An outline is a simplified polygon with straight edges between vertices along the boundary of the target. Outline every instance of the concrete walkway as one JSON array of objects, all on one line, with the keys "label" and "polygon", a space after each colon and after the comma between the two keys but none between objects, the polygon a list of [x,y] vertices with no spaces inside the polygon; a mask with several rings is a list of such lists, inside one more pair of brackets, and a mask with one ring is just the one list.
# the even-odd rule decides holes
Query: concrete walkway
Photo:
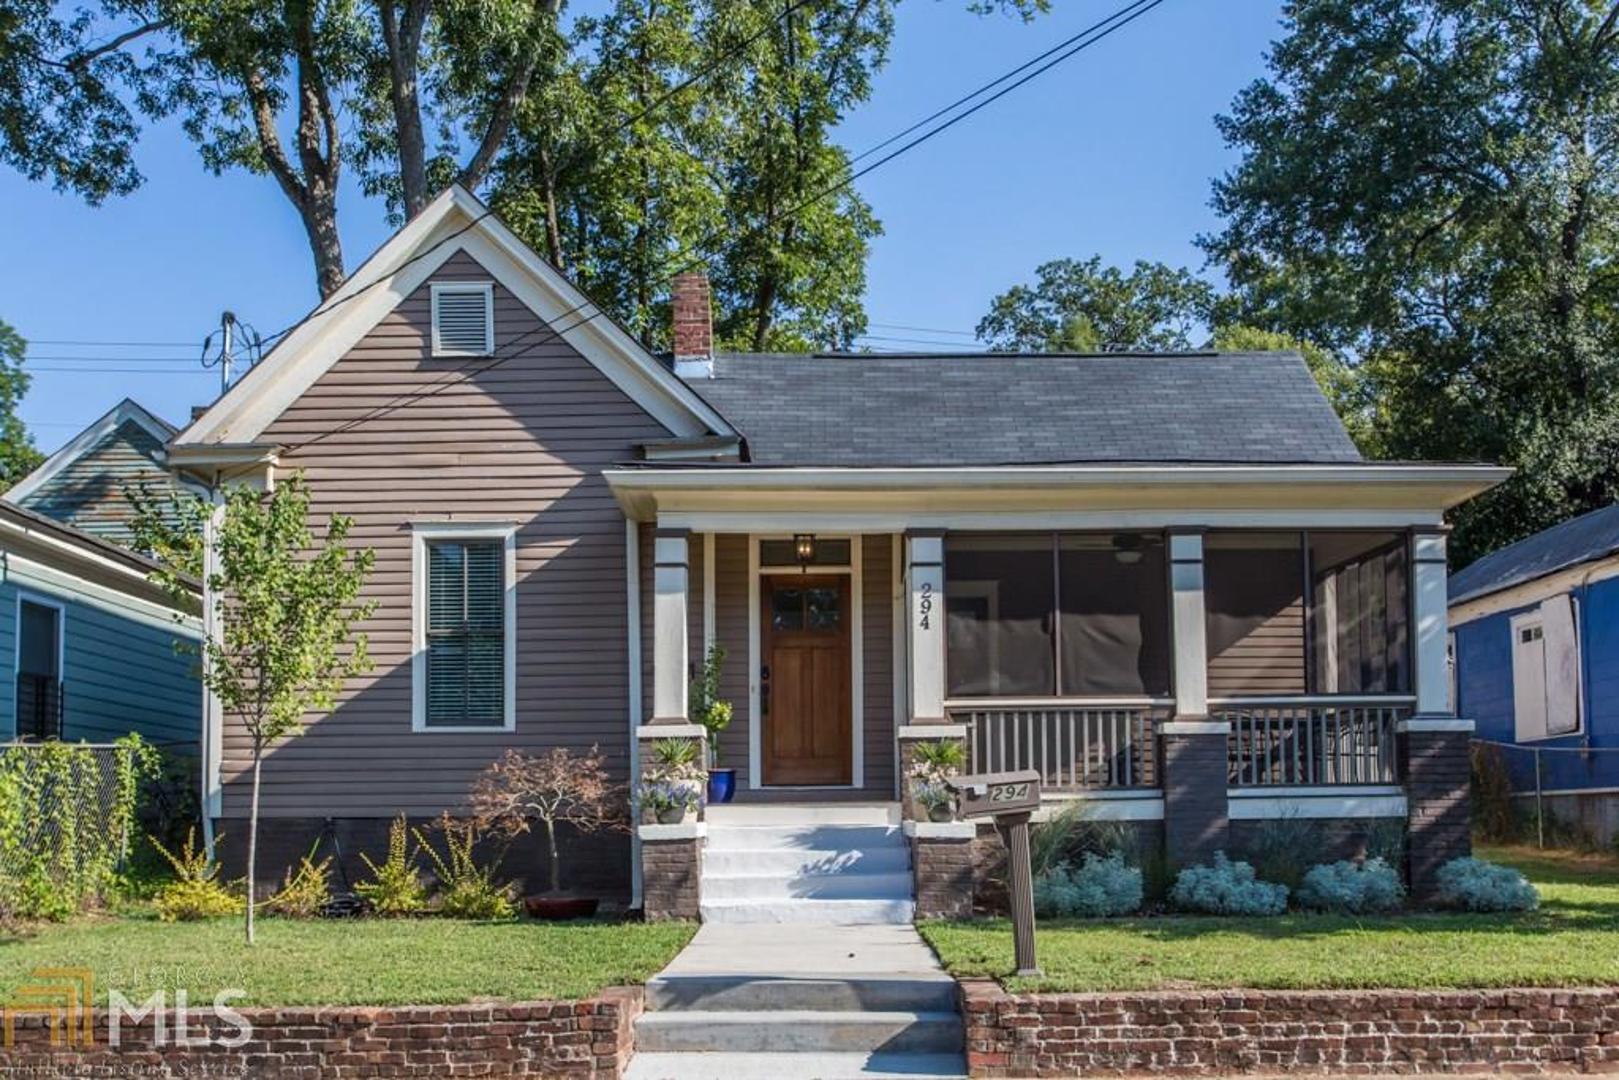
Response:
[{"label": "concrete walkway", "polygon": [[791,1078],[963,1077],[963,1032],[953,982],[911,925],[704,925],[687,948],[647,986],[647,1008],[637,1025],[637,1052],[628,1072],[630,1080]]}]

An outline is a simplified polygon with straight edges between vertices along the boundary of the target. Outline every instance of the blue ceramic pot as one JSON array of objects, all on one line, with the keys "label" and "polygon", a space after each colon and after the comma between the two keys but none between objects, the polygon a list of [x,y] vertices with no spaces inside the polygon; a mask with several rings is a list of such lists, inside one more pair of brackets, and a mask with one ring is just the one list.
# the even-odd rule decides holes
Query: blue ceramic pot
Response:
[{"label": "blue ceramic pot", "polygon": [[713,803],[728,803],[732,801],[735,791],[735,770],[728,768],[722,769],[710,769],[708,773],[708,802]]}]

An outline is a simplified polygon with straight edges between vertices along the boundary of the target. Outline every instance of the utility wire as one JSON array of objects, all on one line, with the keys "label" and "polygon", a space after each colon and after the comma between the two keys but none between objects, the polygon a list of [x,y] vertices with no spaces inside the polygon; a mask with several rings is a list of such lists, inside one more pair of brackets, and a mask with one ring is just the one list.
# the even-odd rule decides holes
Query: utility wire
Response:
[{"label": "utility wire", "polygon": [[[1162,4],[1165,0],[1136,0],[1076,36],[1013,70],[1025,74],[937,126],[929,129],[866,166],[830,184],[785,211],[775,223],[792,218],[821,199],[840,190],[953,127],[1017,89],[1107,37]],[[428,386],[408,392],[341,425],[284,448],[288,454],[343,433],[363,423],[432,396],[513,360],[527,357],[530,353],[511,351],[519,342],[545,332],[559,341],[574,330],[607,312],[587,298],[585,302],[509,342],[508,352],[474,368],[448,373]],[[702,255],[660,275],[659,284],[703,264],[708,257]],[[966,96],[965,101],[977,97],[989,88],[1007,82],[1004,75]],[[596,310],[569,325],[560,327],[556,324],[591,307]],[[732,241],[732,246],[752,238],[761,229],[757,227]],[[902,134],[886,139],[880,146],[892,145]],[[861,154],[862,159],[875,151],[875,147]],[[914,132],[918,125],[913,125],[905,131]]]},{"label": "utility wire", "polygon": [[976,339],[977,335],[972,331],[939,328],[877,322],[868,322],[869,326],[884,329],[926,333],[966,337]]}]

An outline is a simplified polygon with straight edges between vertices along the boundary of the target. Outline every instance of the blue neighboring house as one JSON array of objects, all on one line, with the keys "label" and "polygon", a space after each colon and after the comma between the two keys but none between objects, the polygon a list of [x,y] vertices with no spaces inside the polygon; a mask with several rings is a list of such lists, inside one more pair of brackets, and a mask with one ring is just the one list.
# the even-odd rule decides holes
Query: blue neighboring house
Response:
[{"label": "blue neighboring house", "polygon": [[1550,813],[1580,824],[1605,843],[1619,831],[1619,509],[1618,505],[1584,514],[1486,556],[1449,578],[1450,625],[1456,712],[1476,721],[1476,737],[1514,745],[1503,751],[1516,793],[1526,798],[1536,790],[1536,748],[1540,750],[1539,780]]},{"label": "blue neighboring house", "polygon": [[200,601],[177,609],[171,597],[147,578],[155,564],[127,547],[132,510],[124,488],[139,485],[158,495],[181,486],[169,472],[163,446],[173,427],[127,398],[91,425],[0,498],[0,741],[54,739],[103,743],[134,730],[153,742],[195,754],[199,746],[203,698],[194,650],[176,647],[201,638]]}]

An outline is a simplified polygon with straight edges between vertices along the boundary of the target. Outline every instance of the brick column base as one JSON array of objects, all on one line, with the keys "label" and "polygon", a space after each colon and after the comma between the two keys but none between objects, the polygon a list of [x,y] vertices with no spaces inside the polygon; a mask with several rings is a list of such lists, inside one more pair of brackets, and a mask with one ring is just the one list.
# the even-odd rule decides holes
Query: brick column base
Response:
[{"label": "brick column base", "polygon": [[664,840],[642,839],[642,880],[643,914],[648,921],[669,920],[695,920],[700,917],[701,837]]},{"label": "brick column base", "polygon": [[918,918],[964,918],[972,915],[974,887],[973,829],[962,829],[958,826],[953,831],[965,834],[946,837],[911,836],[911,852],[916,912]]},{"label": "brick column base", "polygon": [[1398,736],[1399,758],[1408,807],[1408,865],[1411,894],[1418,902],[1432,902],[1437,891],[1437,872],[1446,862],[1471,854],[1470,759],[1471,722],[1445,718],[1412,717]]},{"label": "brick column base", "polygon": [[1203,719],[1170,721],[1160,727],[1165,855],[1174,868],[1209,861],[1216,851],[1224,850],[1229,844],[1228,795],[1228,731],[1224,724]]}]

